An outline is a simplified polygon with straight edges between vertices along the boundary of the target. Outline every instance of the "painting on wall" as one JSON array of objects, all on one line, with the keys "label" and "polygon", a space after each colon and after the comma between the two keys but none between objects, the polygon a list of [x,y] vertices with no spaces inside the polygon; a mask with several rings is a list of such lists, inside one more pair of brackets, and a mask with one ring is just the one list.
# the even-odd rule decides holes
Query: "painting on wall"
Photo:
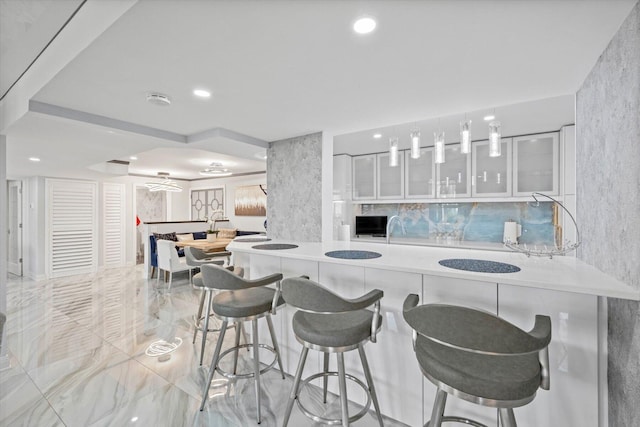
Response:
[{"label": "painting on wall", "polygon": [[235,215],[240,216],[266,216],[266,204],[267,200],[266,193],[266,185],[254,185],[250,186],[235,187]]}]

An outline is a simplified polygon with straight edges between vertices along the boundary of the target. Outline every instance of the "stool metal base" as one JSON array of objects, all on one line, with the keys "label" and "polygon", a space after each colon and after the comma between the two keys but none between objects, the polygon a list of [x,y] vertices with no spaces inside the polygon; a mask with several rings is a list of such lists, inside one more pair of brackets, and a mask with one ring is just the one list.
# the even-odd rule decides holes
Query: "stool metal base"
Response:
[{"label": "stool metal base", "polygon": [[[486,425],[474,420],[462,417],[450,416],[444,416],[444,411],[448,394],[449,393],[439,385],[437,392],[436,397],[432,411],[431,420],[424,425],[424,427],[440,427],[445,422],[456,422],[474,426],[475,427],[487,427]],[[502,427],[517,427],[517,425],[512,407],[498,407]]]},{"label": "stool metal base", "polygon": [[[464,424],[471,425],[475,427],[489,427],[484,424],[478,422],[467,418],[452,416],[446,416],[441,418],[441,423],[450,422],[454,422]],[[429,421],[423,426],[426,427],[430,427],[430,421]]]},{"label": "stool metal base", "polygon": [[[216,371],[223,376],[227,378],[235,378],[242,379],[255,377],[255,372],[244,374],[239,374],[235,372],[237,361],[237,353],[240,349],[245,348],[250,349],[255,346],[252,344],[244,344],[235,346],[228,349],[221,353],[218,359],[218,364],[216,367]],[[235,359],[234,362],[234,372],[230,373],[223,370],[220,366],[220,361],[229,353],[234,352]],[[278,359],[277,354],[274,348],[265,344],[258,344],[258,348],[262,348],[273,353],[274,357],[273,361],[268,365],[259,371],[260,376],[261,375],[272,369],[275,365]]]},{"label": "stool metal base", "polygon": [[[373,402],[380,427],[384,425],[367,359],[362,342],[356,345],[362,363],[367,385],[360,380],[345,373],[344,355],[342,351],[336,351],[332,348],[325,348],[302,341],[304,344],[294,379],[294,383],[291,391],[282,426],[287,427],[295,401],[298,400],[298,405],[304,414],[315,421],[331,425],[340,424],[344,427],[348,427],[352,421],[358,420],[368,412],[371,402]],[[302,382],[302,387],[307,386],[308,382],[316,378],[322,377],[324,385],[323,396],[326,404],[327,384],[328,376],[338,376],[340,395],[341,416],[340,420],[327,419],[311,413],[302,405],[298,397]],[[363,388],[367,396],[367,402],[364,409],[357,414],[350,417],[348,413],[348,403],[346,383],[347,378],[353,381]],[[312,375],[303,381],[301,379],[308,353],[310,348],[317,349],[324,352],[324,372]],[[338,372],[328,372],[328,352],[335,352],[338,364]]]},{"label": "stool metal base", "polygon": [[[203,389],[203,396],[199,410],[203,411],[205,405],[208,398],[208,391],[211,385],[215,371],[222,373],[218,365],[221,357],[231,352],[234,352],[234,372],[236,371],[238,354],[240,349],[250,345],[253,350],[253,363],[254,373],[249,376],[255,380],[256,415],[257,423],[260,424],[262,419],[261,415],[260,378],[262,373],[272,368],[275,362],[278,362],[283,380],[285,379],[279,348],[270,314],[267,312],[257,316],[244,317],[234,318],[222,317],[222,325],[210,367],[208,377]],[[266,317],[267,322],[272,341],[273,348],[259,343],[257,319],[262,316]],[[230,320],[236,324],[236,336],[234,348],[221,353],[222,345]],[[252,337],[253,343],[244,345],[239,345],[239,338],[241,327],[241,322],[250,320],[252,324]],[[260,370],[259,347],[265,348],[275,353],[275,360],[265,369]],[[249,377],[245,374],[240,375],[225,373],[227,378],[244,378]]]},{"label": "stool metal base", "polygon": [[[362,410],[356,414],[349,417],[348,419],[349,423],[353,423],[366,415],[371,405],[371,397],[367,386],[359,379],[349,374],[345,374],[345,378],[354,382],[360,386],[364,390],[367,397],[367,401]],[[332,419],[323,417],[313,413],[304,407],[299,398],[296,399],[298,407],[308,417],[316,422],[320,422],[329,425],[338,425],[343,424],[342,419]],[[329,376],[339,376],[339,372],[332,371],[328,372],[322,372],[310,376],[301,382],[298,391],[298,396],[303,389],[309,385],[309,382],[321,377],[325,378]],[[326,402],[326,393],[325,395],[325,404]]]}]

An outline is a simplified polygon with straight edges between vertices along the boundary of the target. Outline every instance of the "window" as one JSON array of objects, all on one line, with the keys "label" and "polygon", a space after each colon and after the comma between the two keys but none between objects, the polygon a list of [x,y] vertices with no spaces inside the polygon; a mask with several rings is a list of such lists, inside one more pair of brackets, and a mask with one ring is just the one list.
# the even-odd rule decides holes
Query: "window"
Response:
[{"label": "window", "polygon": [[218,217],[220,218],[225,217],[224,200],[224,188],[222,187],[217,188],[196,190],[191,190],[191,220],[207,220],[214,212],[219,211],[223,212]]}]

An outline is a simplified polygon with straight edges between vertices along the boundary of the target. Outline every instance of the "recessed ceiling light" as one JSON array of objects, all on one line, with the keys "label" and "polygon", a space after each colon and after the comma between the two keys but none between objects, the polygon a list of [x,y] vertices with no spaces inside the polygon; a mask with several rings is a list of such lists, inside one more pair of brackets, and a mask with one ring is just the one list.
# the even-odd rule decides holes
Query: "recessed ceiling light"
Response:
[{"label": "recessed ceiling light", "polygon": [[135,156],[130,156],[129,159],[132,160],[136,160],[139,159]]},{"label": "recessed ceiling light", "polygon": [[41,160],[40,158],[34,157],[30,157],[29,160],[33,162],[40,162]]},{"label": "recessed ceiling light", "polygon": [[353,25],[353,29],[356,33],[361,34],[366,34],[372,32],[376,27],[376,22],[373,18],[369,17],[364,17],[357,20]]},{"label": "recessed ceiling light", "polygon": [[378,139],[382,137],[382,134],[378,133],[377,133],[373,135],[373,138]]},{"label": "recessed ceiling light", "polygon": [[495,119],[495,115],[488,115],[484,117],[484,121],[490,121]]},{"label": "recessed ceiling light", "polygon": [[209,91],[203,89],[197,89],[193,90],[193,92],[194,95],[202,98],[208,98],[212,95],[211,94]]}]

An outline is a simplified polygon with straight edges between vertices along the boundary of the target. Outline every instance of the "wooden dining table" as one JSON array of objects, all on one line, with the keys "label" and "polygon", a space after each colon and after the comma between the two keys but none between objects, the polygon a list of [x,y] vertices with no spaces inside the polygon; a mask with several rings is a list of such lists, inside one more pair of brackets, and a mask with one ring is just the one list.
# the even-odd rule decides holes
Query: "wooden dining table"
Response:
[{"label": "wooden dining table", "polygon": [[197,240],[187,240],[175,242],[176,246],[181,247],[194,247],[210,253],[213,252],[218,252],[225,251],[226,246],[231,242],[231,239],[218,239],[211,241],[203,239]]}]

